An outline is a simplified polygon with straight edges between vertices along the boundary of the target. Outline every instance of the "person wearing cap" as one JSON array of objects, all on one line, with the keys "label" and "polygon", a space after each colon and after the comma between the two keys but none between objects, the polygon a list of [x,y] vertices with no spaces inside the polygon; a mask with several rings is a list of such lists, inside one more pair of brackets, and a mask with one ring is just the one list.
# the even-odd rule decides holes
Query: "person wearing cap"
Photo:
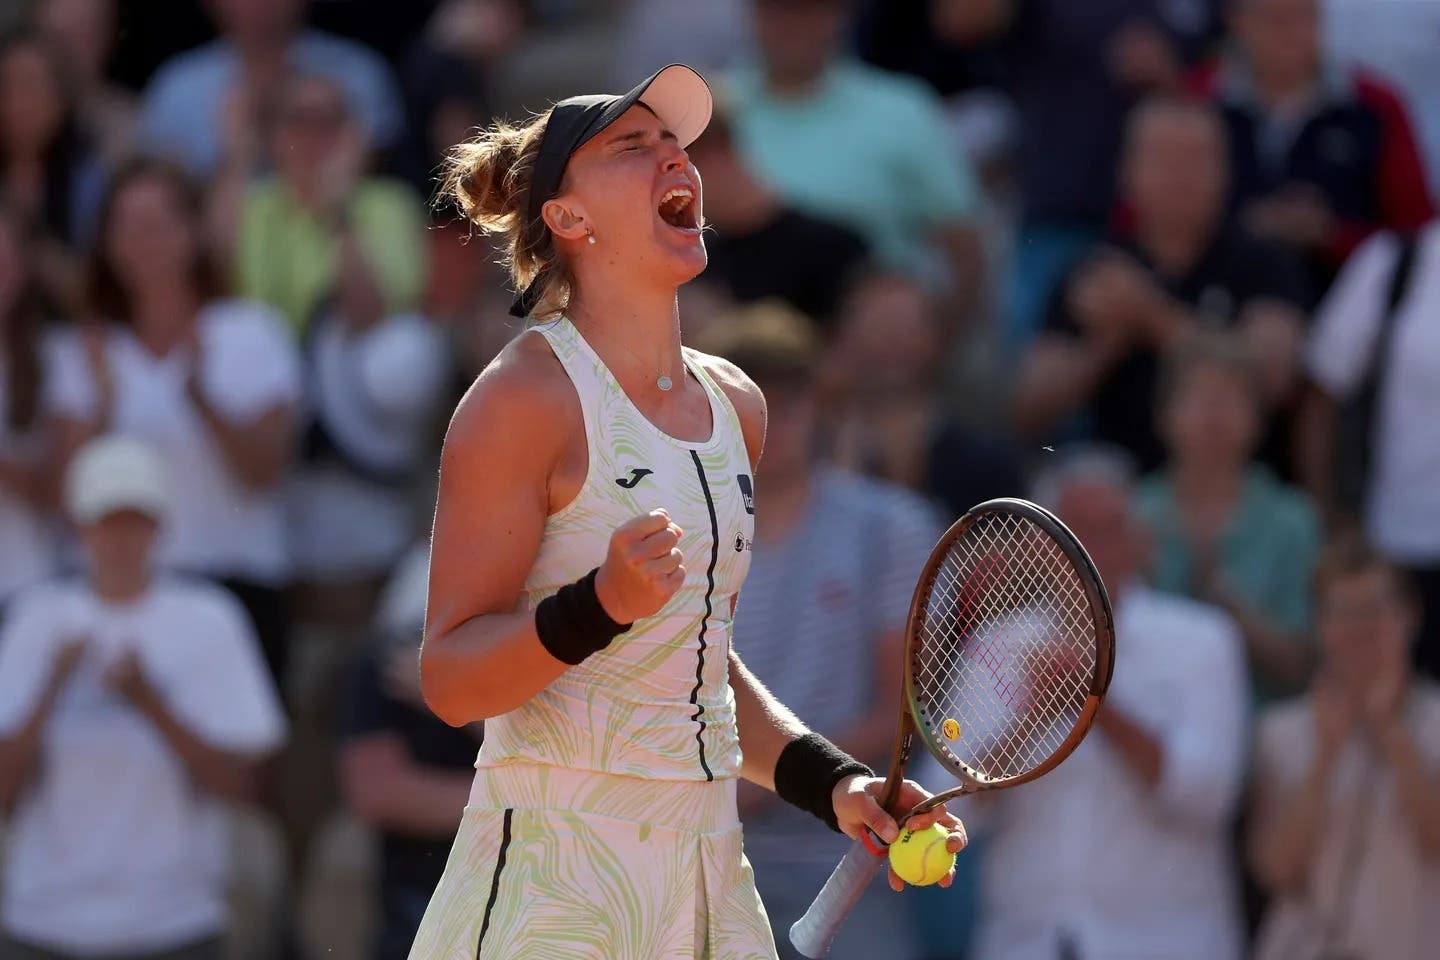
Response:
[{"label": "person wearing cap", "polygon": [[223,805],[255,796],[261,762],[278,748],[285,735],[284,719],[245,612],[221,587],[153,575],[151,557],[168,509],[168,481],[159,455],[137,440],[109,435],[89,442],[72,459],[65,478],[63,502],[78,531],[86,562],[82,579],[44,582],[19,595],[0,635],[0,809],[11,815],[0,889],[0,957],[4,960],[69,960],[121,956],[135,960],[218,960],[227,923],[225,864],[228,844]]},{"label": "person wearing cap", "polygon": [[[474,782],[452,853],[410,952],[415,960],[461,955],[485,958],[773,958],[777,951],[742,848],[735,797],[741,776],[770,790],[854,838],[867,827],[892,840],[899,827],[874,798],[882,782],[865,766],[807,728],[757,682],[731,650],[730,630],[754,532],[755,472],[766,423],[763,395],[737,367],[681,346],[676,290],[706,267],[701,179],[685,151],[707,124],[713,103],[706,83],[689,67],[671,64],[623,95],[571,97],[525,125],[496,124],[451,152],[447,187],[468,219],[500,240],[519,294],[511,312],[532,322],[481,374],[454,412],[442,455],[420,676],[428,707],[452,726],[487,721]],[[928,795],[908,782],[897,806],[907,809]]]}]

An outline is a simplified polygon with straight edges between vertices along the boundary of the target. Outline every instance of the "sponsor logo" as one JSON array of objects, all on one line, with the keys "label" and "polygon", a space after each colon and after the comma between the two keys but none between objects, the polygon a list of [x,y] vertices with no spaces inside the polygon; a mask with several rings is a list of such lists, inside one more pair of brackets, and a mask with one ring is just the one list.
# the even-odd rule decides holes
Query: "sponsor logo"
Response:
[{"label": "sponsor logo", "polygon": [[647,468],[631,468],[630,472],[631,476],[627,478],[618,478],[615,482],[621,487],[627,489],[632,489],[645,477],[652,474],[654,472]]},{"label": "sponsor logo", "polygon": [[754,496],[752,480],[749,475],[741,474],[737,476],[737,484],[742,495],[745,508],[747,514],[754,515]]}]

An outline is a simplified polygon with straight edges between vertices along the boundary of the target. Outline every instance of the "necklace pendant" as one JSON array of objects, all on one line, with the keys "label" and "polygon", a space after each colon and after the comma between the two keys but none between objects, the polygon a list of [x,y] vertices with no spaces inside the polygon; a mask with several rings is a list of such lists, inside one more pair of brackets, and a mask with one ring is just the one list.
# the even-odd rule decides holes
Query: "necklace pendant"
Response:
[{"label": "necklace pendant", "polygon": [[656,384],[661,391],[668,391],[672,389],[673,385],[672,379],[669,376],[661,375],[657,377]]}]

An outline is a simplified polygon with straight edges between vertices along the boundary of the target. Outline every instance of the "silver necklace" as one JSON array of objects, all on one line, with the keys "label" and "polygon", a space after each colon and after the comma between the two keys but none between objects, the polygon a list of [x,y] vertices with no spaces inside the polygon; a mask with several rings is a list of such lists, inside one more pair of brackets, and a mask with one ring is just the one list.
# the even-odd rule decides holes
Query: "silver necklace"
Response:
[{"label": "silver necklace", "polygon": [[[655,382],[656,387],[663,392],[668,392],[673,389],[674,383],[671,377],[663,372],[657,375]],[[612,342],[643,366],[645,362],[627,346],[617,340]],[[606,341],[610,340],[607,336]]]}]

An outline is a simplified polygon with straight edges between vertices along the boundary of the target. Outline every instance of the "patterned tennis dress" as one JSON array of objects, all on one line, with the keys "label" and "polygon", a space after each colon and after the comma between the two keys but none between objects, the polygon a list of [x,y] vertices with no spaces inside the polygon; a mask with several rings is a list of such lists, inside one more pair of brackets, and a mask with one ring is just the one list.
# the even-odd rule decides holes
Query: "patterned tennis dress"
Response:
[{"label": "patterned tennis dress", "polygon": [[707,442],[683,442],[660,431],[639,412],[577,329],[564,318],[534,328],[547,339],[579,394],[587,440],[589,473],[576,500],[547,519],[542,544],[524,587],[529,608],[602,563],[614,528],[661,506],[681,528],[687,580],[665,606],[514,710],[488,721],[471,796],[444,874],[431,900],[409,957],[416,960],[774,960],[776,949],[742,847],[734,793],[742,762],[728,669],[733,601],[748,569],[753,525],[753,487],[744,437],[729,399],[687,349],[686,365],[709,395],[713,428]]}]

